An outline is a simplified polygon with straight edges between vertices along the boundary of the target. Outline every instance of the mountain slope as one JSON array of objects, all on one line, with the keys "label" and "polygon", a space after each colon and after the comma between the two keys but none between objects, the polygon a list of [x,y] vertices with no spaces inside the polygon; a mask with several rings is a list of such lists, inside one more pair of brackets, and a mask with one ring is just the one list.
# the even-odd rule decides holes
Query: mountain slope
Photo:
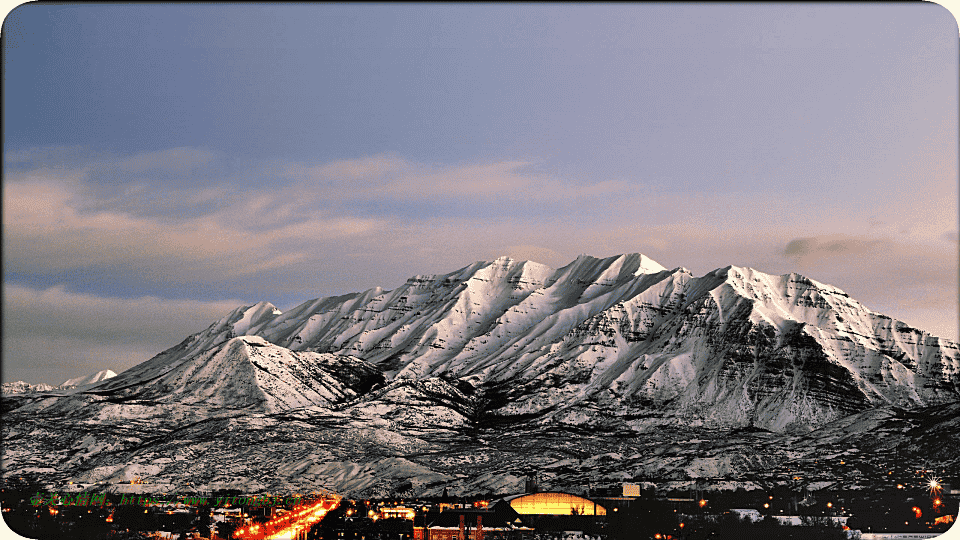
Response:
[{"label": "mountain slope", "polygon": [[161,370],[156,365],[130,370],[88,391],[115,400],[149,400],[156,403],[201,404],[212,406],[236,408],[251,408],[267,411],[313,406],[325,406],[354,398],[384,380],[378,370],[361,360],[352,357],[308,352],[295,352],[271,344],[257,336],[233,337],[199,354],[168,355],[164,360],[174,359]]}]

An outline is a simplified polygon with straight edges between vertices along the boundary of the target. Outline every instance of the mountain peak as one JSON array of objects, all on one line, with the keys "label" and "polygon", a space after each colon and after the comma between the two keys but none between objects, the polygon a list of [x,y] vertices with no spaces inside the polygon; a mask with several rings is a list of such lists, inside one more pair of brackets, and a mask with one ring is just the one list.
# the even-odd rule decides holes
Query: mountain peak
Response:
[{"label": "mountain peak", "polygon": [[107,369],[98,372],[94,374],[70,379],[64,382],[60,386],[61,388],[86,385],[100,382],[102,381],[116,376],[116,373],[111,370]]},{"label": "mountain peak", "polygon": [[234,331],[236,335],[244,335],[250,332],[252,328],[260,325],[283,313],[271,303],[266,301],[262,301],[243,310],[241,318],[233,324]]},{"label": "mountain peak", "polygon": [[641,253],[630,253],[622,256],[628,259],[637,259],[638,263],[638,269],[636,273],[638,275],[642,273],[647,274],[655,273],[668,270],[656,261]]}]

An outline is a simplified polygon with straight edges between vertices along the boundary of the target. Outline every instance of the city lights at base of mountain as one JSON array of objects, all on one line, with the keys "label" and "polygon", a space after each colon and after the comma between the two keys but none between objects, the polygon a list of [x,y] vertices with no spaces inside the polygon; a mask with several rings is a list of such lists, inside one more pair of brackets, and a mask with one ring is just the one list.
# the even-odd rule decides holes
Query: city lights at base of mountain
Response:
[{"label": "city lights at base of mountain", "polygon": [[320,501],[313,504],[297,506],[288,512],[262,524],[256,524],[236,530],[233,536],[238,539],[251,540],[292,540],[321,520],[331,510],[337,506],[336,501],[329,508],[325,507],[328,501]]}]

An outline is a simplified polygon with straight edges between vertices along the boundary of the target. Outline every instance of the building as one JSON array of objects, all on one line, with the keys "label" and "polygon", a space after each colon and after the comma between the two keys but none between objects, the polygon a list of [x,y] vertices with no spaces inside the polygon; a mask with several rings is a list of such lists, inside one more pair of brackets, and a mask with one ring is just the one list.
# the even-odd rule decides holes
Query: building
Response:
[{"label": "building", "polygon": [[381,507],[379,511],[380,517],[385,518],[390,518],[413,519],[415,514],[415,509],[411,507],[401,506],[396,506],[394,507]]},{"label": "building", "polygon": [[599,534],[603,529],[608,512],[607,507],[595,500],[568,493],[558,492],[543,492],[539,493],[523,494],[505,498],[501,501],[509,503],[510,507],[518,513],[524,524],[542,532],[583,531],[589,534]]},{"label": "building", "polygon": [[486,508],[468,508],[446,509],[440,512],[432,511],[415,518],[413,540],[522,540],[532,538],[533,529],[524,525],[519,515],[506,503],[495,503]]},{"label": "building", "polygon": [[516,512],[522,516],[537,515],[564,515],[599,516],[606,515],[606,508],[592,500],[572,494],[557,492],[543,492],[504,498]]}]

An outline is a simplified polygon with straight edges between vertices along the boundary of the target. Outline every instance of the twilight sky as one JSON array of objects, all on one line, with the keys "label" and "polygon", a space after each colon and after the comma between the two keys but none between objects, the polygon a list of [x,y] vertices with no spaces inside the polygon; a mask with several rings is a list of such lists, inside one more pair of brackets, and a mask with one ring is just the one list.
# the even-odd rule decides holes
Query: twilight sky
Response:
[{"label": "twilight sky", "polygon": [[958,26],[951,13],[934,3],[901,4],[371,5],[23,5],[8,15],[3,27],[3,380],[55,384],[102,369],[125,370],[202,329],[237,306],[267,299],[284,310],[310,299],[382,286],[393,289],[413,274],[442,273],[504,254],[560,267],[583,253],[599,257],[640,251],[669,268],[685,266],[698,275],[732,263],[776,274],[794,271],[841,288],[868,307],[950,339],[958,337]]}]

